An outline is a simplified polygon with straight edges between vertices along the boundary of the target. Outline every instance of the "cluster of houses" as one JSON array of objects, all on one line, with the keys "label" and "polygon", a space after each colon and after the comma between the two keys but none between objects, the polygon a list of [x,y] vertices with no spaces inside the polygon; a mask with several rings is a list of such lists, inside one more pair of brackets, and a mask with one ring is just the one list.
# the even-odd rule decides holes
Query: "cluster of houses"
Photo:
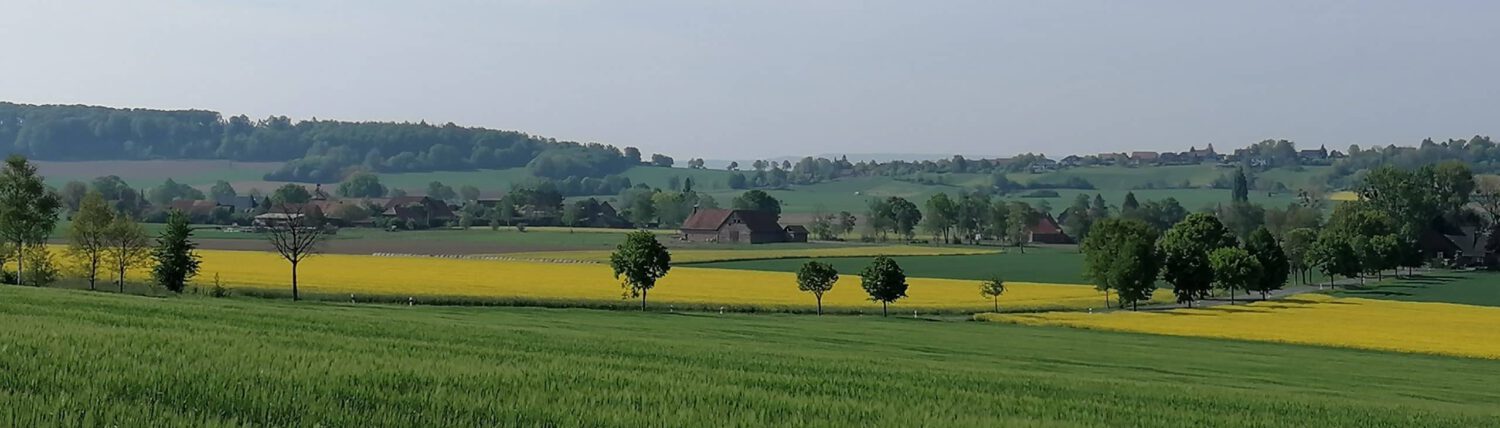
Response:
[{"label": "cluster of houses", "polygon": [[419,222],[424,228],[453,223],[458,217],[454,208],[445,202],[424,196],[407,196],[388,198],[350,199],[334,199],[321,192],[314,192],[314,198],[307,203],[279,205],[271,203],[268,198],[257,198],[249,196],[238,196],[204,200],[180,200],[172,202],[170,208],[182,212],[196,223],[231,223],[248,217],[252,226],[262,227],[273,226],[307,215],[320,215],[328,224],[339,227],[375,226],[378,221],[405,225]]},{"label": "cluster of houses", "polygon": [[[1253,166],[1265,166],[1269,161],[1254,154],[1250,149],[1238,149],[1229,154],[1219,154],[1210,143],[1205,149],[1190,147],[1188,151],[1174,152],[1137,151],[1127,153],[1101,153],[1094,155],[1071,155],[1056,161],[1045,159],[1032,164],[1031,169],[1033,173],[1042,173],[1054,171],[1059,169],[1086,166],[1148,166],[1193,165],[1208,163],[1225,164],[1247,163]],[[1326,165],[1346,155],[1336,150],[1331,151],[1322,146],[1317,149],[1300,150],[1297,154],[1299,163],[1305,165]]]}]

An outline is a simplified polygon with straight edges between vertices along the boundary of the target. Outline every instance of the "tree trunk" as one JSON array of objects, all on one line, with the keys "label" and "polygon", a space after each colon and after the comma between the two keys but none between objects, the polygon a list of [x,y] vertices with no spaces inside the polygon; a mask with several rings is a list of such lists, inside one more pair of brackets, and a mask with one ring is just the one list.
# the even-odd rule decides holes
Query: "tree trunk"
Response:
[{"label": "tree trunk", "polygon": [[998,296],[993,297],[994,307],[994,312],[998,313]]},{"label": "tree trunk", "polygon": [[821,294],[817,295],[816,294],[817,308],[817,315],[821,316],[822,312],[821,301]]},{"label": "tree trunk", "polygon": [[296,262],[291,262],[291,281],[293,297],[293,300],[296,301],[300,300],[298,285],[297,264]]},{"label": "tree trunk", "polygon": [[1233,305],[1236,303],[1235,299],[1236,289],[1234,288],[1230,288],[1229,291],[1230,291],[1230,295],[1231,305]]},{"label": "tree trunk", "polygon": [[1106,309],[1111,308],[1110,303],[1110,296],[1109,289],[1107,288],[1105,289],[1106,299],[1105,297],[1106,305]]},{"label": "tree trunk", "polygon": [[882,306],[883,304],[882,311],[882,316],[887,318],[888,314],[888,302],[884,301],[882,301]]},{"label": "tree trunk", "polygon": [[24,251],[24,243],[22,243],[17,245],[17,266],[16,285],[24,285],[23,273]]},{"label": "tree trunk", "polygon": [[643,289],[641,292],[641,305],[640,309],[643,313],[646,309],[647,293],[648,290]]},{"label": "tree trunk", "polygon": [[117,283],[118,285],[119,293],[123,294],[123,284],[125,276],[126,267],[124,263],[122,263],[118,266],[119,270]]}]

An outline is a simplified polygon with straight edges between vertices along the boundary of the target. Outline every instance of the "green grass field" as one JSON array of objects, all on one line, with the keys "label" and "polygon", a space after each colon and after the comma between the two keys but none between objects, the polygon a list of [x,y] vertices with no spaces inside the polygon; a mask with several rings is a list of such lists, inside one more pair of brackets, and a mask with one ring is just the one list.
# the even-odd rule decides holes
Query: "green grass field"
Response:
[{"label": "green grass field", "polygon": [[1500,361],[978,323],[879,318],[647,313],[574,310],[361,306],[245,299],[155,298],[0,286],[0,421],[13,426],[617,426],[920,426],[1495,426],[1500,419],[1500,385],[1479,374],[1500,371]]},{"label": "green grass field", "polygon": [[1457,272],[1427,273],[1415,278],[1389,280],[1379,285],[1364,289],[1342,290],[1332,293],[1337,296],[1370,298],[1423,302],[1439,302],[1488,306],[1500,306],[1500,276],[1483,272],[1461,273]]},{"label": "green grass field", "polygon": [[[963,279],[980,280],[996,275],[1011,281],[1075,284],[1087,284],[1081,273],[1084,256],[1071,248],[1028,248],[1025,254],[1017,253],[1014,248],[1008,248],[1001,254],[942,256],[900,256],[892,257],[910,277]],[[739,261],[693,264],[691,266],[749,270],[795,272],[810,259],[804,258]],[[816,259],[831,264],[839,271],[847,275],[855,275],[872,261],[874,257],[836,257]]]}]

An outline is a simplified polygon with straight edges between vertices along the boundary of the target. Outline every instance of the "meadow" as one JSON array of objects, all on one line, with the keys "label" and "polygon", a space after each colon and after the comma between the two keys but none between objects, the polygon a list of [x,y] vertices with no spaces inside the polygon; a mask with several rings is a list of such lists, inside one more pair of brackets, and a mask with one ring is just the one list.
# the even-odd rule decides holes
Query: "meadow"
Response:
[{"label": "meadow", "polygon": [[[1024,281],[1049,283],[1080,284],[1089,283],[1082,275],[1083,256],[1073,247],[1028,247],[1023,254],[1014,248],[1005,248],[1002,253],[961,255],[928,256],[916,255],[896,255],[892,258],[897,261],[908,275],[913,277],[981,280],[996,276],[1009,281]],[[801,258],[716,262],[690,265],[697,267],[762,271],[795,272],[809,259]],[[872,261],[873,257],[830,257],[817,260],[834,265],[840,272],[857,272]]]},{"label": "meadow", "polygon": [[[559,263],[424,257],[390,257],[328,254],[306,260],[299,270],[299,289],[304,293],[347,302],[352,294],[359,300],[405,301],[409,296],[424,304],[474,304],[605,307],[631,308],[639,301],[622,298],[622,289],[607,265],[588,263]],[[658,309],[664,308],[772,312],[812,312],[816,305],[813,295],[798,291],[794,273],[682,267],[675,267],[648,294],[648,302]],[[282,295],[290,293],[290,266],[275,254],[267,252],[200,250],[203,264],[195,285],[207,289],[216,274],[224,284],[240,293]],[[893,311],[919,311],[925,313],[969,313],[992,310],[992,301],[980,296],[976,281],[911,277],[908,295],[891,306]],[[1011,281],[1000,301],[1002,311],[1079,310],[1104,306],[1104,295],[1090,286]],[[881,304],[870,301],[861,286],[857,271],[844,271],[837,285],[823,297],[825,311],[880,314]]]},{"label": "meadow", "polygon": [[1480,272],[1445,272],[1425,274],[1409,278],[1394,279],[1368,288],[1339,290],[1331,293],[1336,296],[1421,302],[1435,302],[1500,307],[1500,275]]},{"label": "meadow", "polygon": [[1123,311],[1095,314],[1058,312],[1038,314],[982,314],[975,317],[981,320],[1037,326],[1057,326],[1143,333],[1292,343],[1496,359],[1500,356],[1500,308],[1442,303],[1424,303],[1355,298],[1341,298],[1318,294],[1304,294],[1285,299],[1257,302],[1246,305],[1222,305],[1204,308],[1133,312]]},{"label": "meadow", "polygon": [[1500,361],[983,323],[935,322],[893,318],[639,313],[572,309],[416,307],[183,297],[163,299],[5,286],[0,296],[0,422],[14,426],[703,426],[1242,426],[1479,427],[1500,425],[1500,385],[1479,374],[1500,371]]},{"label": "meadow", "polygon": [[[1201,209],[1229,201],[1229,190],[1206,188],[1231,169],[1216,165],[1188,165],[1181,166],[1135,167],[1111,166],[1071,168],[1042,174],[1020,173],[1007,174],[1008,178],[1021,183],[1059,183],[1071,177],[1086,178],[1098,188],[1091,190],[1057,189],[1059,197],[1041,198],[1021,197],[1029,191],[1013,192],[1007,198],[1037,204],[1045,201],[1056,210],[1066,208],[1079,193],[1091,196],[1098,194],[1117,206],[1132,190],[1141,201],[1174,197],[1188,210]],[[933,173],[896,177],[856,177],[767,191],[782,201],[784,213],[794,220],[814,213],[847,211],[862,215],[870,199],[897,196],[920,203],[938,192],[955,193],[990,183],[989,174]],[[69,180],[88,181],[99,175],[119,175],[136,188],[155,186],[167,178],[206,189],[217,180],[230,181],[241,193],[257,187],[265,193],[284,183],[260,181],[263,174],[276,168],[277,164],[174,160],[163,161],[41,162],[41,171],[51,185],[58,186]],[[499,197],[514,184],[527,182],[533,179],[525,168],[512,169],[379,174],[388,187],[414,194],[424,194],[429,182],[438,181],[456,188],[469,184],[480,189],[484,197]],[[659,188],[668,188],[673,177],[682,180],[692,178],[697,190],[713,197],[723,206],[744,191],[727,187],[731,171],[640,166],[629,169],[619,175]],[[1326,167],[1306,167],[1295,169],[1277,169],[1258,173],[1256,179],[1263,183],[1280,182],[1293,189],[1306,185]],[[1270,206],[1279,206],[1293,201],[1295,192],[1273,193],[1258,191],[1251,194],[1252,201]],[[1152,186],[1184,186],[1188,188],[1145,189]],[[1334,193],[1333,198],[1345,198],[1344,193]]]}]

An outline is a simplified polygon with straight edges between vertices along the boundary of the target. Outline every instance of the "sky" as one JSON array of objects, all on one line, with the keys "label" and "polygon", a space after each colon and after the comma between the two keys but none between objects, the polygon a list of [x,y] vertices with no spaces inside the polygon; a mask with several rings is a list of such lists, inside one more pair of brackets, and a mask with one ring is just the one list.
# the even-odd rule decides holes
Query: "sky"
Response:
[{"label": "sky", "polygon": [[517,0],[513,1],[171,0],[102,1],[0,0],[0,101],[222,111],[226,115],[445,123],[515,130],[567,140],[630,146],[683,158],[736,159],[833,153],[917,153],[1003,156],[1031,152],[1059,155],[1138,150],[1184,150],[1189,146],[1241,147],[1266,138],[1290,139],[1304,146],[1414,144],[1421,140],[1493,135],[1500,121],[1500,1],[931,1]]}]

